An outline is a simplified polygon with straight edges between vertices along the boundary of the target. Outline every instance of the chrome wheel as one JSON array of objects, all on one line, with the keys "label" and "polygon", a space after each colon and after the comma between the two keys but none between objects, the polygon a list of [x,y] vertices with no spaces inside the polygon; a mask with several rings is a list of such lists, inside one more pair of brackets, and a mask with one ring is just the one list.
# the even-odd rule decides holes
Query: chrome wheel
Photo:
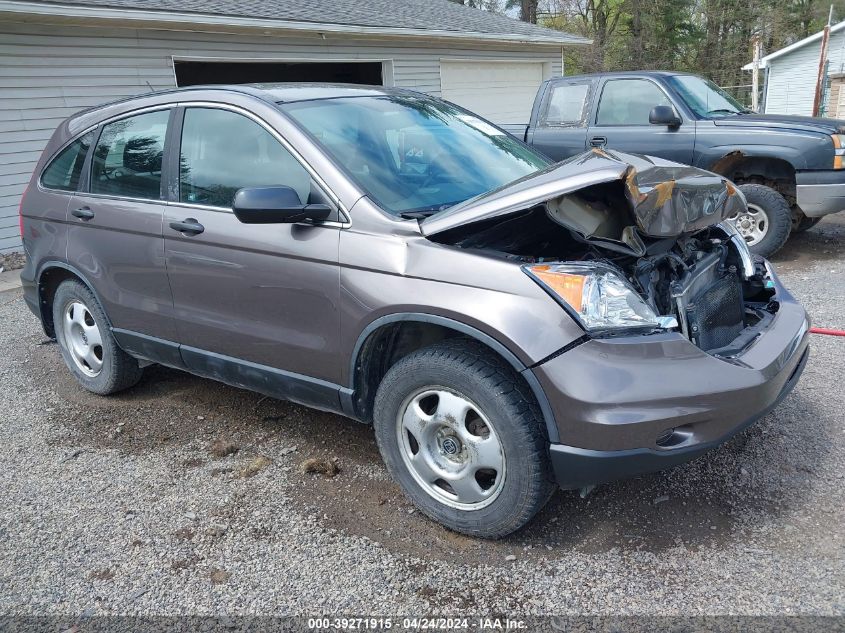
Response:
[{"label": "chrome wheel", "polygon": [[78,301],[72,301],[65,307],[63,317],[63,330],[65,344],[70,355],[77,367],[85,374],[91,377],[97,376],[103,368],[103,348],[100,330],[89,309],[82,303]]},{"label": "chrome wheel", "polygon": [[754,204],[747,204],[747,212],[738,214],[730,220],[750,247],[759,243],[765,238],[769,228],[769,223],[767,214],[762,208]]},{"label": "chrome wheel", "polygon": [[429,387],[406,398],[399,410],[396,428],[400,451],[404,462],[413,477],[426,493],[441,503],[457,509],[474,510],[482,508],[493,502],[501,492],[505,477],[505,458],[501,443],[492,425],[479,407],[461,394],[439,387]]}]

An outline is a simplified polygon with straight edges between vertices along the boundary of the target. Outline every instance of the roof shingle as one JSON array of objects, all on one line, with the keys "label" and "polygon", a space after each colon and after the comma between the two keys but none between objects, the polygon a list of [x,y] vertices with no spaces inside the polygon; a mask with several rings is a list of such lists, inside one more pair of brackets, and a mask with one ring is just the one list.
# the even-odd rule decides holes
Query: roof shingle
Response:
[{"label": "roof shingle", "polygon": [[460,5],[448,0],[320,0],[309,2],[298,0],[59,0],[39,2],[45,5],[55,4],[185,13],[265,19],[271,20],[391,29],[408,29],[491,36],[537,38],[558,40],[562,43],[586,43],[583,38],[563,32],[522,22],[508,17]]}]

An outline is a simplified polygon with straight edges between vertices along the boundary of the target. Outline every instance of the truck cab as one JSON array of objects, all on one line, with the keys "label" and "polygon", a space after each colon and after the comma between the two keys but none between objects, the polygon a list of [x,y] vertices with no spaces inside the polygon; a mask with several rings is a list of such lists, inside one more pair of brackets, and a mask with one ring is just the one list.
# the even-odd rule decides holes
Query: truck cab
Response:
[{"label": "truck cab", "polygon": [[749,214],[734,221],[754,252],[770,256],[784,244],[790,233],[805,230],[816,224],[824,215],[845,209],[845,171],[843,167],[845,121],[795,116],[762,115],[752,113],[710,81],[692,74],[650,71],[593,74],[550,79],[541,85],[535,100],[529,125],[521,130],[509,130],[552,159],[563,160],[594,147],[655,156],[713,171],[734,181],[749,199]]}]

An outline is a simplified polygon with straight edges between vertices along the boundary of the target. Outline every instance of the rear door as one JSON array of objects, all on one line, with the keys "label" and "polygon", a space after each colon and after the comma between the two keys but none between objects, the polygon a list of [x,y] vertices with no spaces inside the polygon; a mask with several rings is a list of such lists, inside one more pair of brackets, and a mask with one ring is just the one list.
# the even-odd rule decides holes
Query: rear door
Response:
[{"label": "rear door", "polygon": [[165,270],[162,222],[164,213],[162,164],[171,108],[162,107],[126,116],[100,126],[94,151],[91,155],[87,187],[76,193],[70,202],[68,216],[69,225],[67,255],[69,263],[79,269],[94,286],[114,327],[120,329],[171,341],[175,338],[172,299]]},{"label": "rear door", "polygon": [[[655,81],[649,78],[609,78],[604,80],[600,90],[598,103],[588,133],[588,145],[596,147],[605,147],[625,152],[656,156],[681,163],[690,164],[692,160],[695,140],[695,126],[693,121],[687,119],[672,102],[663,88]],[[656,105],[667,105],[673,107],[682,121],[679,127],[670,127],[649,124],[649,113]]]},{"label": "rear door", "polygon": [[539,151],[555,160],[562,160],[583,152],[586,146],[589,107],[593,87],[596,80],[587,79],[569,80],[563,79],[548,83],[537,113],[537,124],[530,132],[529,143]]},{"label": "rear door", "polygon": [[[167,268],[176,308],[178,336],[185,364],[205,375],[240,367],[241,377],[227,379],[231,382],[249,382],[252,389],[267,390],[257,382],[270,368],[333,382],[340,380],[338,356],[339,320],[339,271],[338,267],[339,223],[250,225],[240,223],[231,210],[234,195],[241,187],[289,185],[296,191],[303,203],[331,202],[272,128],[245,110],[223,106],[190,106],[184,107],[178,167],[178,184],[165,218]],[[308,400],[291,393],[291,400]],[[233,358],[254,364],[232,363]]]}]

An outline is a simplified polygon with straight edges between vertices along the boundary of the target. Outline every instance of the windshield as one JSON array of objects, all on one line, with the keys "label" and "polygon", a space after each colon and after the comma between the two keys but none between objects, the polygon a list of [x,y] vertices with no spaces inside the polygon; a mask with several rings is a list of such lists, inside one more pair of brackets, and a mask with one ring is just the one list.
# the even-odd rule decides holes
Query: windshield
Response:
[{"label": "windshield", "polygon": [[681,75],[668,77],[668,81],[679,94],[690,108],[700,117],[722,117],[747,112],[747,109],[727,93],[710,81],[696,76]]},{"label": "windshield", "polygon": [[392,214],[424,217],[546,167],[550,162],[512,137],[479,118],[450,104],[422,96],[386,95],[377,97],[349,97],[280,104],[281,109],[308,131],[362,189],[384,209]]}]

